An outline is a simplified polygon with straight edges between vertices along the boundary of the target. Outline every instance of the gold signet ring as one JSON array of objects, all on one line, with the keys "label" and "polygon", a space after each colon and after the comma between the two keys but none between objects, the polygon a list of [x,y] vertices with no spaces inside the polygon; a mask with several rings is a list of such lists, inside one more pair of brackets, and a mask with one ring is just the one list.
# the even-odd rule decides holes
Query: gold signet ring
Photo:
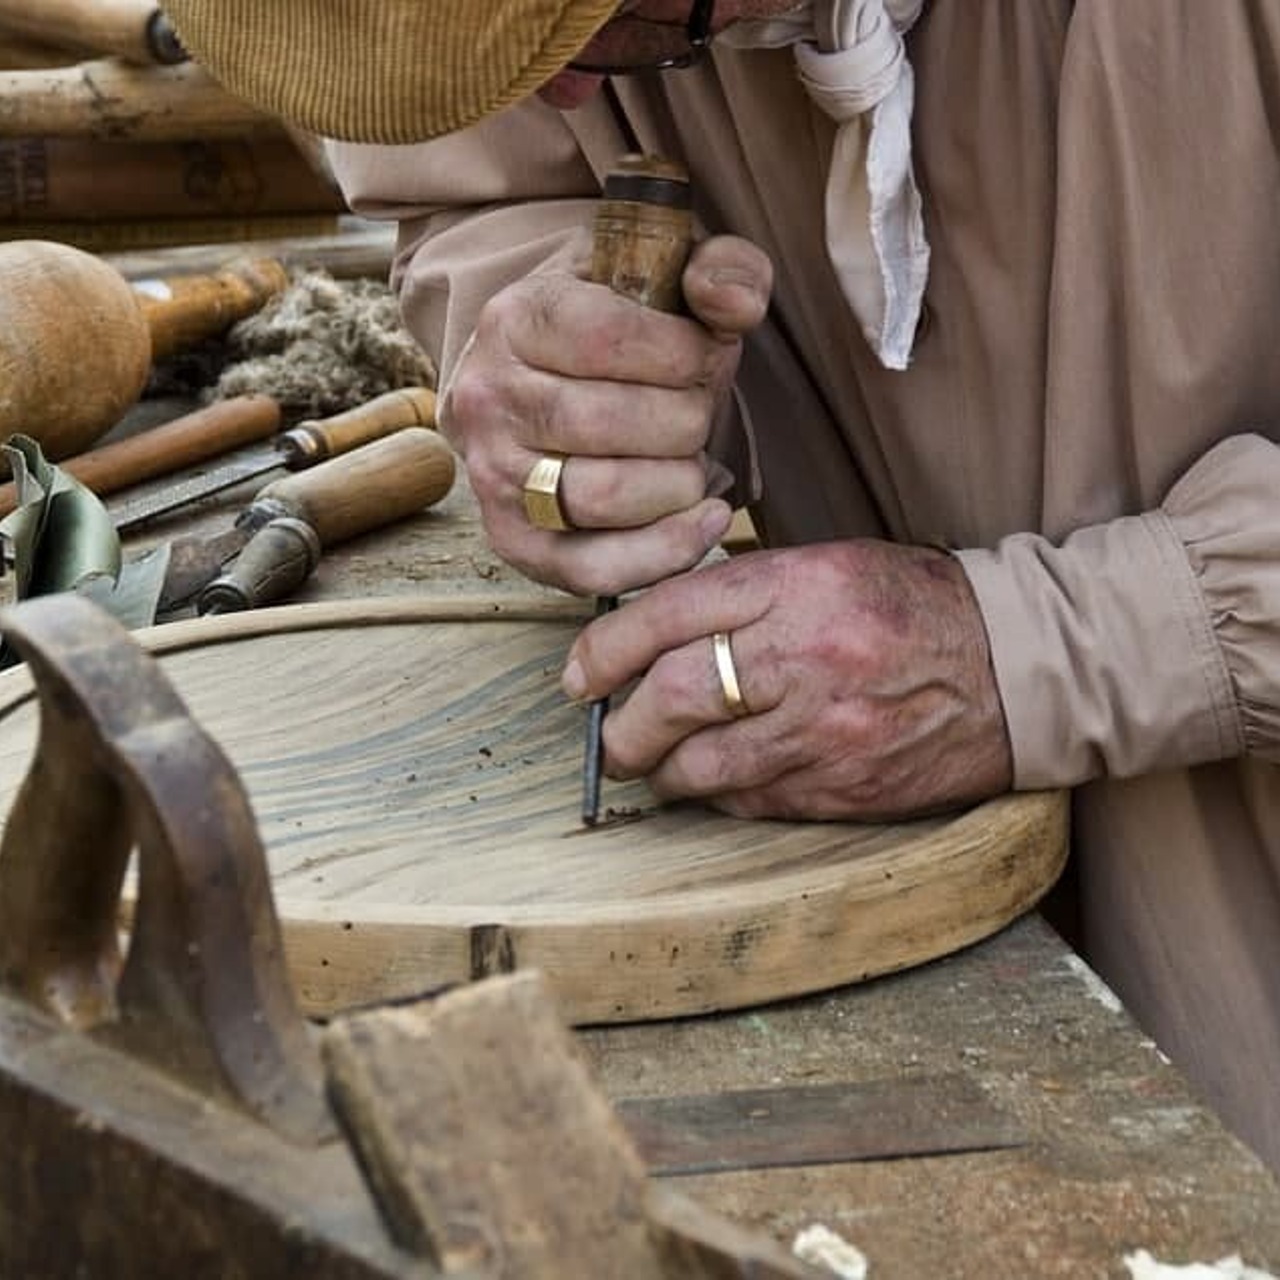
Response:
[{"label": "gold signet ring", "polygon": [[736,718],[742,717],[750,714],[750,709],[742,694],[732,653],[729,634],[725,632],[717,632],[712,637],[714,659],[725,706],[730,715]]},{"label": "gold signet ring", "polygon": [[557,455],[543,455],[535,463],[526,477],[522,487],[524,508],[530,524],[537,528],[548,531],[566,531],[573,527],[566,518],[560,501],[559,490],[565,459]]}]

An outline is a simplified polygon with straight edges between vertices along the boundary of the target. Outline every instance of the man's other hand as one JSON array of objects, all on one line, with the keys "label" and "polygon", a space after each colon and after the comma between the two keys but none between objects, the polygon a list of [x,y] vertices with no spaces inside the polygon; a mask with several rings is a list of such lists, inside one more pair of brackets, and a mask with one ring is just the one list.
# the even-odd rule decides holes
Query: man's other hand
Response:
[{"label": "man's other hand", "polygon": [[[748,554],[664,582],[586,627],[571,650],[564,677],[565,691],[575,698],[598,698],[635,684],[605,719],[606,771],[615,778],[646,777],[660,798],[697,797],[731,814],[752,817],[883,820],[948,809],[1006,791],[1011,784],[1011,756],[981,616],[958,560],[932,548],[859,540]],[[717,671],[712,636],[726,632],[747,715],[733,716]]]}]

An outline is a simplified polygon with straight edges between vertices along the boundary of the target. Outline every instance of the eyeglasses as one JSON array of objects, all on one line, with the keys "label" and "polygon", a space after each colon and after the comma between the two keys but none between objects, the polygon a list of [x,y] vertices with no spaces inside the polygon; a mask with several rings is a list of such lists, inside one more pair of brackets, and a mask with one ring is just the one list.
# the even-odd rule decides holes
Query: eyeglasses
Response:
[{"label": "eyeglasses", "polygon": [[643,71],[685,68],[699,61],[710,43],[715,0],[694,0],[686,24],[647,19],[627,12],[616,14],[569,65],[571,69],[606,75],[625,75]]}]

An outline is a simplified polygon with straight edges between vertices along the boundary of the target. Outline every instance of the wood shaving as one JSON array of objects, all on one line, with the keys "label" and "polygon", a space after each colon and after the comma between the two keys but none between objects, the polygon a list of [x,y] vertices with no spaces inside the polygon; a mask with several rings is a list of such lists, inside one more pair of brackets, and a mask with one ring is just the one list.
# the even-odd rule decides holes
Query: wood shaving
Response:
[{"label": "wood shaving", "polygon": [[868,1261],[859,1249],[822,1224],[815,1224],[800,1232],[793,1241],[792,1252],[801,1260],[826,1269],[843,1280],[866,1280],[868,1272]]},{"label": "wood shaving", "polygon": [[1160,1262],[1144,1249],[1125,1256],[1124,1262],[1133,1280],[1277,1280],[1272,1274],[1246,1265],[1237,1254],[1224,1258],[1215,1263],[1193,1263],[1185,1265],[1168,1264]]},{"label": "wood shaving", "polygon": [[436,366],[403,326],[396,297],[386,285],[371,280],[337,281],[326,272],[315,270],[295,274],[289,287],[267,303],[261,311],[234,325],[225,343],[232,362],[225,367],[211,396],[218,399],[257,392],[274,396],[292,415],[328,416],[392,390],[411,385],[435,386]]}]

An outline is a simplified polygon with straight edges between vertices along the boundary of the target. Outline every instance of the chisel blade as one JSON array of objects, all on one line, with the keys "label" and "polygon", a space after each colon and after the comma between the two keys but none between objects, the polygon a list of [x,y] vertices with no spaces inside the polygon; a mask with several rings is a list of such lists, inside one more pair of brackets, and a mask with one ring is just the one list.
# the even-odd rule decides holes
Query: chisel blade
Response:
[{"label": "chisel blade", "polygon": [[157,605],[157,613],[164,613],[189,603],[206,586],[219,575],[224,565],[240,553],[256,531],[257,526],[244,522],[212,537],[185,536],[174,540],[169,544],[170,557]]},{"label": "chisel blade", "polygon": [[744,1169],[814,1165],[992,1150],[1026,1145],[1029,1139],[1015,1118],[1003,1114],[971,1078],[956,1073],[875,1081],[770,1087],[710,1094],[621,1099],[614,1106],[652,1174],[669,1176],[702,1174]]},{"label": "chisel blade", "polygon": [[123,533],[186,505],[286,466],[285,454],[273,445],[241,451],[234,459],[211,470],[201,472],[176,481],[158,493],[107,503],[108,511],[118,532]]}]

